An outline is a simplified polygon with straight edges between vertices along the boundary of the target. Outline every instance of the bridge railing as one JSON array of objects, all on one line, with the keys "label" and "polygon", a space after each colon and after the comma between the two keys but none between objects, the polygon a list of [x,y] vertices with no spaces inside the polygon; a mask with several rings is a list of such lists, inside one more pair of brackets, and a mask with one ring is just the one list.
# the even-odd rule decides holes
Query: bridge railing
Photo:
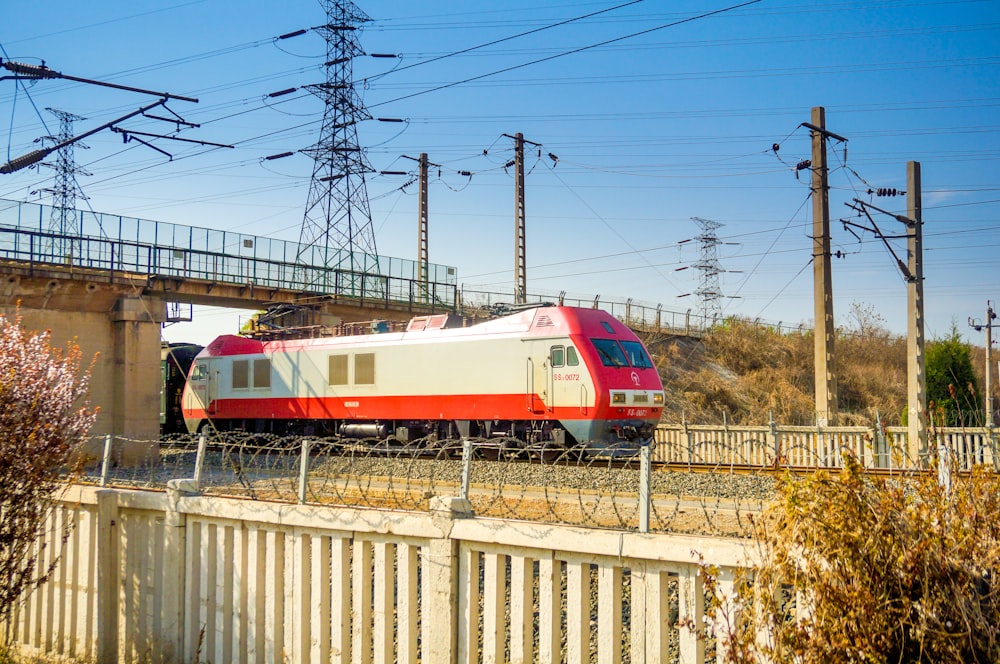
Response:
[{"label": "bridge railing", "polygon": [[33,265],[42,264],[76,267],[107,271],[112,279],[116,273],[197,279],[272,289],[290,289],[304,292],[376,300],[437,305],[450,310],[455,309],[457,285],[454,267],[428,263],[425,280],[420,278],[420,265],[416,261],[315,247],[277,239],[104,214],[78,211],[73,233],[53,232],[49,206],[0,200],[0,257]]},{"label": "bridge railing", "polygon": [[[706,317],[693,310],[677,311],[664,309],[661,303],[655,305],[630,298],[570,295],[563,291],[558,293],[538,291],[527,293],[524,299],[526,303],[538,303],[547,302],[577,307],[600,309],[606,311],[634,329],[699,337],[712,328],[725,322],[728,317]],[[465,310],[490,309],[503,304],[511,304],[515,301],[513,291],[488,291],[462,286],[459,292],[460,308]],[[793,326],[756,319],[748,322],[784,333],[803,332],[804,326]]]}]

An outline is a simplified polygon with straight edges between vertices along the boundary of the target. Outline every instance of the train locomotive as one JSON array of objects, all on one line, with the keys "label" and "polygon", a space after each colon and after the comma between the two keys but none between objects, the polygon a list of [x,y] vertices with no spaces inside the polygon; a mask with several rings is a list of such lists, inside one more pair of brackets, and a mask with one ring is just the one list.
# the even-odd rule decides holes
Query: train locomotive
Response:
[{"label": "train locomotive", "polygon": [[626,325],[602,310],[561,306],[539,306],[466,327],[460,317],[447,314],[416,317],[400,332],[374,332],[359,335],[270,340],[231,335],[220,336],[203,349],[192,365],[183,397],[183,415],[189,432],[210,430],[323,436],[417,445],[462,438],[529,449],[558,449],[572,447],[597,455],[630,455],[649,443],[663,408],[664,394],[659,374],[642,343]]}]

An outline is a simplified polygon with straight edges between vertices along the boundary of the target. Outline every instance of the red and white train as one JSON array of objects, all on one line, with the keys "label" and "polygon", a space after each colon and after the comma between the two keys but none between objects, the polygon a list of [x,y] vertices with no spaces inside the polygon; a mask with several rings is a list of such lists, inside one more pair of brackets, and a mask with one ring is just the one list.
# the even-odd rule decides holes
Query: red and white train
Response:
[{"label": "red and white train", "polygon": [[628,327],[604,311],[560,306],[541,306],[463,328],[460,318],[446,314],[413,318],[405,331],[274,341],[227,335],[215,339],[194,360],[183,398],[183,416],[192,433],[207,428],[264,433],[326,435],[408,442],[469,437],[490,440],[519,441],[522,446],[566,447],[579,444],[595,454],[631,454],[650,441],[663,408],[664,394],[659,374],[642,343]]}]

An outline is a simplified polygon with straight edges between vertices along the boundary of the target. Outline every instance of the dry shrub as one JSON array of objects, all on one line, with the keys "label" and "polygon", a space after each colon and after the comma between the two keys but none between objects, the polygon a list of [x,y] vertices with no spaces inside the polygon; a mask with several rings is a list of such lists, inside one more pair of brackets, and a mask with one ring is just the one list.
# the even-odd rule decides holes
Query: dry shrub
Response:
[{"label": "dry shrub", "polygon": [[834,477],[822,471],[804,479],[788,477],[782,483],[778,500],[758,523],[755,537],[760,563],[737,581],[735,598],[720,599],[717,570],[704,569],[712,598],[709,614],[722,631],[722,641],[728,649],[725,660],[733,664],[764,661],[813,663],[882,662],[1000,662],[1000,477],[979,468],[946,491],[930,473],[893,481],[863,477],[861,466],[849,458],[843,471]]}]

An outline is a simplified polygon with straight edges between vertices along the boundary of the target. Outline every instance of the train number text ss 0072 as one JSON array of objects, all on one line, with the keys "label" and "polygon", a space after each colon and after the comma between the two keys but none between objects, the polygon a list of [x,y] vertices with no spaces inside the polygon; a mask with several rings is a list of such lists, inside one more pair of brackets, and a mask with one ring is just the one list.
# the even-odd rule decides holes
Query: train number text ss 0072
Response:
[{"label": "train number text ss 0072", "polygon": [[464,437],[524,447],[560,448],[580,444],[591,454],[633,454],[650,440],[663,408],[663,385],[646,349],[630,328],[601,310],[556,306],[542,306],[463,328],[461,318],[445,314],[413,318],[405,331],[273,341],[229,335],[218,337],[201,352],[193,363],[183,398],[183,413],[190,432],[213,426],[216,430],[361,438],[412,444]]}]

